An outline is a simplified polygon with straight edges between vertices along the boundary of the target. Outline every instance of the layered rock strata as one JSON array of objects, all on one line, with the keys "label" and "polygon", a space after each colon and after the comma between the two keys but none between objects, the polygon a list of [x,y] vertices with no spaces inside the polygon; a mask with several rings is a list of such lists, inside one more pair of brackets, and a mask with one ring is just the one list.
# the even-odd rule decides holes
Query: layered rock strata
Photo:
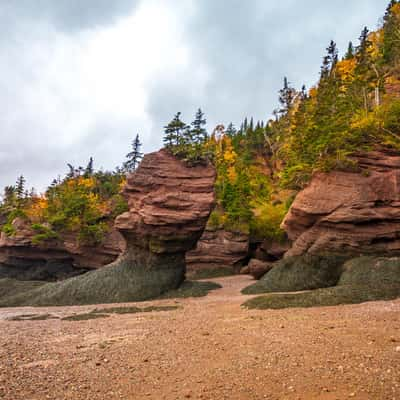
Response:
[{"label": "layered rock strata", "polygon": [[400,254],[400,155],[396,152],[391,152],[387,150],[381,150],[358,155],[355,158],[360,168],[360,172],[351,172],[337,171],[315,174],[308,186],[298,194],[281,226],[293,242],[292,247],[284,256],[300,255],[305,253],[338,252],[354,255],[365,254]]},{"label": "layered rock strata", "polygon": [[128,203],[129,211],[116,218],[115,226],[125,239],[127,248],[118,259],[108,266],[86,274],[60,282],[47,284],[30,292],[0,301],[0,305],[67,305],[138,301],[154,298],[170,290],[178,288],[185,278],[185,253],[194,247],[202,234],[214,204],[214,192],[215,170],[211,165],[201,165],[190,167],[164,150],[145,156],[136,172],[128,177],[123,193]]},{"label": "layered rock strata", "polygon": [[15,231],[15,235],[7,236],[3,231],[0,235],[0,278],[9,277],[24,280],[54,280],[63,279],[97,268],[101,267],[114,261],[125,248],[125,242],[122,236],[118,231],[111,227],[100,245],[80,245],[73,234],[63,235],[59,238],[35,243],[34,239],[37,232],[33,230],[30,223],[20,218],[16,218],[12,224]]},{"label": "layered rock strata", "polygon": [[233,232],[222,229],[216,229],[206,228],[195,249],[187,253],[186,258],[188,272],[194,275],[203,271],[225,270],[228,272],[239,272],[242,262],[248,257],[249,243],[249,235],[238,232]]}]

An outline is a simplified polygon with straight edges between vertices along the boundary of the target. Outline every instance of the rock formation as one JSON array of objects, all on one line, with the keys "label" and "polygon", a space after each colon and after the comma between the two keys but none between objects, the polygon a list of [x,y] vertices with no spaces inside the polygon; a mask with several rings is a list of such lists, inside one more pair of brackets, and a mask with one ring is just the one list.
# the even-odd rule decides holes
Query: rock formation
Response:
[{"label": "rock formation", "polygon": [[47,284],[30,292],[0,301],[0,305],[64,305],[138,301],[153,298],[180,286],[185,277],[185,252],[193,248],[202,234],[214,203],[214,192],[215,170],[210,165],[190,167],[164,150],[146,155],[135,173],[128,177],[124,195],[128,201],[129,211],[119,216],[116,220],[115,226],[126,240],[126,250],[116,261],[105,267],[89,273],[60,282]]},{"label": "rock formation", "polygon": [[300,255],[306,253],[339,252],[355,255],[364,254],[400,254],[400,157],[398,153],[385,150],[380,150],[358,155],[355,157],[360,169],[359,173],[337,171],[315,174],[309,186],[298,194],[281,226],[293,242],[292,248],[284,256]]},{"label": "rock formation", "polygon": [[10,277],[25,280],[55,280],[65,278],[103,266],[115,260],[125,247],[125,242],[121,234],[112,227],[101,244],[92,246],[79,245],[75,235],[71,234],[62,235],[59,239],[50,239],[36,244],[33,239],[36,233],[28,222],[20,218],[16,218],[12,224],[16,233],[8,237],[3,231],[0,235],[0,277]]},{"label": "rock formation", "polygon": [[274,263],[267,262],[257,259],[251,259],[248,264],[245,268],[247,269],[245,270],[246,274],[248,274],[252,275],[257,280],[261,278],[274,267]]},{"label": "rock formation", "polygon": [[195,275],[205,271],[225,271],[229,273],[238,272],[241,266],[241,262],[248,256],[249,242],[249,235],[238,232],[232,232],[222,229],[212,229],[207,227],[199,241],[195,249],[187,253],[186,258],[188,273]]}]

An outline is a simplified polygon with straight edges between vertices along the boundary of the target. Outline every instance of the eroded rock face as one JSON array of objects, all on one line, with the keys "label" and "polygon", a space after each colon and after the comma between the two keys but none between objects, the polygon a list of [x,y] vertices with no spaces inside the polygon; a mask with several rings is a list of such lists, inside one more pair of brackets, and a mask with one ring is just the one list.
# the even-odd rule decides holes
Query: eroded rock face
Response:
[{"label": "eroded rock face", "polygon": [[363,254],[400,254],[400,154],[382,150],[356,156],[361,168],[360,173],[334,171],[329,173],[319,173],[314,176],[308,187],[298,194],[282,224],[282,228],[287,232],[288,236],[293,242],[292,248],[284,256],[300,255],[305,253],[340,252],[356,255]]},{"label": "eroded rock face", "polygon": [[214,194],[213,187],[215,179],[215,169],[210,166],[201,166],[189,167],[183,162],[177,159],[164,150],[146,155],[137,171],[128,178],[123,193],[128,202],[129,211],[117,217],[115,226],[127,240],[128,243],[133,243],[156,254],[177,253],[184,253],[195,246],[203,231],[214,204]]},{"label": "eroded rock face", "polygon": [[96,246],[79,245],[76,239],[76,235],[63,235],[58,239],[47,240],[39,243],[34,243],[33,239],[36,233],[32,228],[30,223],[20,218],[16,218],[12,224],[16,232],[13,236],[7,236],[3,231],[0,235],[0,278],[9,277],[24,280],[53,280],[62,279],[79,274],[91,269],[99,268],[115,260],[125,247],[125,242],[121,234],[112,227],[102,243]]},{"label": "eroded rock face", "polygon": [[186,258],[187,266],[189,274],[195,274],[201,271],[208,270],[225,269],[232,272],[239,272],[236,270],[240,269],[241,263],[248,255],[249,243],[249,236],[243,233],[237,232],[232,232],[221,229],[216,229],[207,228],[198,242],[195,249],[187,253]]},{"label": "eroded rock face", "polygon": [[193,248],[202,234],[214,203],[214,190],[215,172],[213,167],[209,166],[190,167],[164,150],[144,156],[139,169],[128,178],[124,193],[129,205],[129,211],[117,217],[115,225],[126,240],[126,249],[116,261],[100,269],[61,282],[49,283],[37,289],[0,300],[0,306],[31,305],[60,305],[89,304],[136,301],[151,299],[180,286],[185,277],[185,252]]}]

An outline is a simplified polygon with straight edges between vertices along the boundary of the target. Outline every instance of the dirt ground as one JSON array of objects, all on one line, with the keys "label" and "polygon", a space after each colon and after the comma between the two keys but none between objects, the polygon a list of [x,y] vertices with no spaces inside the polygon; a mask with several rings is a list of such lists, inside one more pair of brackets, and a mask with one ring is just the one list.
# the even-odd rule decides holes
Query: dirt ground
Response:
[{"label": "dirt ground", "polygon": [[256,399],[400,399],[400,301],[366,303],[358,305],[305,309],[294,309],[263,311],[247,310],[240,307],[249,296],[240,295],[240,289],[250,283],[250,278],[246,276],[212,279],[224,286],[203,298],[171,300],[137,303],[141,307],[148,305],[179,305],[178,309],[170,311],[117,315],[86,321],[63,321],[59,319],[32,321],[11,321],[6,318],[24,314],[50,314],[54,316],[64,316],[93,310],[95,306],[71,307],[0,309],[0,399],[12,400],[79,399],[93,400],[98,399],[169,399],[249,400]]}]

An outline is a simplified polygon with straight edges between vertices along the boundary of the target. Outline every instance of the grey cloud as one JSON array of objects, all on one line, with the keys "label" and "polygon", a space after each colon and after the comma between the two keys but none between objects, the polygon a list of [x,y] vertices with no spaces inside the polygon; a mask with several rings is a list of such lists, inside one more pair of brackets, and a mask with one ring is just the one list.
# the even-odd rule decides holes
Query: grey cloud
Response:
[{"label": "grey cloud", "polygon": [[43,22],[53,25],[56,29],[68,32],[85,29],[89,29],[101,25],[106,25],[114,23],[115,19],[130,12],[138,4],[140,0],[7,0],[3,0],[0,6],[0,19],[7,24],[11,28],[31,21],[37,24]]},{"label": "grey cloud", "polygon": [[[139,131],[144,143],[144,152],[154,150],[162,145],[162,128],[177,111],[182,111],[184,119],[189,122],[199,105],[206,113],[211,130],[216,123],[240,122],[245,116],[253,116],[257,119],[267,119],[277,104],[277,94],[284,75],[299,88],[304,82],[309,86],[316,82],[325,48],[333,38],[344,51],[348,40],[356,40],[364,24],[374,29],[389,0],[338,0],[331,2],[316,0],[297,1],[293,0],[270,1],[262,0],[193,0],[193,13],[185,14],[186,0],[151,0],[152,4],[167,4],[178,17],[183,31],[180,38],[189,51],[189,64],[160,69],[145,86],[146,98],[145,105],[150,121],[118,118],[109,110],[95,110],[96,103],[85,104],[93,100],[90,94],[84,96],[83,112],[74,95],[82,89],[74,79],[73,58],[76,54],[71,50],[72,60],[65,60],[64,70],[54,80],[69,81],[72,95],[52,108],[60,95],[51,83],[46,88],[50,93],[41,94],[41,74],[46,62],[63,43],[64,37],[79,43],[79,34],[86,29],[101,33],[103,27],[111,27],[120,18],[132,15],[139,3],[143,6],[149,3],[138,0],[0,0],[0,108],[0,187],[13,182],[18,174],[24,173],[30,183],[43,188],[58,174],[64,173],[66,161],[81,166],[93,155],[97,166],[112,168],[123,160],[132,137]],[[86,105],[91,115],[90,124],[80,123],[71,134],[64,121],[85,118]],[[62,33],[62,41],[54,40],[54,35]],[[36,90],[41,97],[35,102]]]},{"label": "grey cloud", "polygon": [[[384,12],[387,0],[338,0],[334,2],[322,2],[318,0],[310,0],[302,2],[292,0],[274,1],[256,0],[250,1],[234,0],[226,1],[202,0],[196,2],[196,11],[191,19],[185,24],[186,32],[192,51],[194,69],[199,65],[206,65],[211,73],[202,93],[195,95],[192,88],[193,78],[190,74],[179,77],[179,85],[176,80],[158,82],[152,89],[149,106],[153,119],[165,121],[174,112],[173,107],[189,116],[199,104],[206,110],[211,126],[217,123],[233,121],[238,124],[245,116],[253,116],[257,119],[268,119],[277,104],[277,93],[281,86],[284,75],[288,76],[290,81],[299,88],[303,83],[309,86],[317,81],[321,61],[329,41],[334,38],[343,50],[349,40],[355,40],[365,23],[375,29],[378,17]],[[167,93],[172,97],[167,101],[163,94]]]}]

